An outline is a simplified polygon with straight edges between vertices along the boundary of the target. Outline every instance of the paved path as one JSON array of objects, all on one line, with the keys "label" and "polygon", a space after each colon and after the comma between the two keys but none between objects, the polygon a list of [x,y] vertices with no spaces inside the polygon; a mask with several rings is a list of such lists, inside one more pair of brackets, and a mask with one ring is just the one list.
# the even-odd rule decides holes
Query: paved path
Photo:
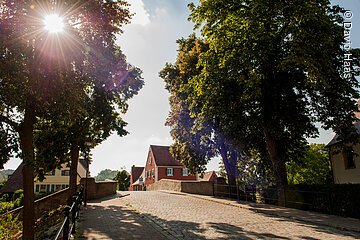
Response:
[{"label": "paved path", "polygon": [[86,207],[82,208],[78,226],[79,231],[81,236],[77,239],[102,240],[116,239],[123,240],[132,240],[137,239],[146,240],[169,239],[173,239],[170,235],[163,230],[140,213],[128,207],[124,202],[120,201],[119,195],[113,197],[89,202]]},{"label": "paved path", "polygon": [[[330,226],[321,221],[316,220],[317,214],[312,214],[313,221],[306,219],[302,221],[291,219],[293,212],[289,209],[282,208],[279,215],[266,210],[269,208],[262,206],[263,211],[256,211],[256,207],[232,202],[227,200],[211,199],[211,197],[203,197],[171,192],[122,192],[123,197],[118,197],[91,203],[84,212],[80,227],[84,239],[213,239],[304,239],[308,240],[323,239],[360,239],[360,221],[356,220],[348,221],[347,226],[355,231],[342,230],[334,225]],[[349,220],[347,219],[336,217],[327,219],[342,222]],[[282,218],[282,214],[289,214]],[[358,229],[355,223],[359,223]],[[278,209],[274,209],[279,213]]]}]

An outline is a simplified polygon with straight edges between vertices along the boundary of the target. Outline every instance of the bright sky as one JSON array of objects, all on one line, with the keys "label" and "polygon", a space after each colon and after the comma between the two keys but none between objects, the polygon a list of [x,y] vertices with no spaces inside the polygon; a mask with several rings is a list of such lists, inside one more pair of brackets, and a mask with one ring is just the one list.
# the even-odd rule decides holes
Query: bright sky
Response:
[{"label": "bright sky", "polygon": [[[129,101],[129,112],[123,117],[128,123],[127,129],[131,134],[121,138],[114,135],[93,150],[93,162],[90,167],[92,177],[105,168],[116,170],[122,168],[130,171],[132,165],[144,166],[150,144],[168,145],[172,143],[168,128],[164,124],[170,110],[168,102],[168,95],[161,78],[158,77],[158,72],[164,67],[166,62],[175,62],[177,46],[176,40],[182,37],[186,37],[193,32],[193,24],[187,21],[188,13],[187,5],[191,0],[127,0],[132,5],[130,10],[136,14],[133,18],[132,23],[124,28],[124,34],[118,37],[118,42],[130,63],[142,69],[145,85],[138,95]],[[360,47],[360,1],[338,0],[333,0],[333,4],[338,4],[353,12],[351,35],[352,47]],[[322,131],[319,139],[311,140],[311,142],[317,142],[326,143],[330,141],[333,133]],[[21,161],[14,159],[5,164],[5,168],[15,169]],[[214,159],[208,165],[208,170],[218,170],[219,159]]]}]

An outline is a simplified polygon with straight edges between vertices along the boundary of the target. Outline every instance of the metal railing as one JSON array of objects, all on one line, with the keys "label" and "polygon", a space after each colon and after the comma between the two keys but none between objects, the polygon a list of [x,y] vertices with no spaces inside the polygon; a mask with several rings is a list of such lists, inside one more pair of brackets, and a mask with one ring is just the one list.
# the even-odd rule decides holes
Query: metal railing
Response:
[{"label": "metal railing", "polygon": [[58,231],[54,240],[63,239],[61,240],[66,240],[70,239],[70,236],[75,233],[76,229],[76,220],[78,219],[80,212],[80,205],[82,204],[83,200],[83,196],[84,190],[81,188],[79,192],[77,192],[75,196],[72,197],[72,202],[71,207],[67,206],[64,210],[64,219],[59,230]]},{"label": "metal railing", "polygon": [[270,204],[283,206],[291,208],[321,212],[326,213],[333,213],[333,200],[330,192],[320,191],[309,191],[290,189],[270,188],[272,187],[264,188],[258,187],[251,185],[241,185],[237,186],[235,185],[217,184],[215,183],[213,187],[214,196],[252,202],[258,202]]},{"label": "metal railing", "polygon": [[255,201],[256,199],[256,189],[252,186],[241,186],[222,184],[214,184],[213,189],[214,196],[224,197],[227,198],[240,200],[249,201]]}]

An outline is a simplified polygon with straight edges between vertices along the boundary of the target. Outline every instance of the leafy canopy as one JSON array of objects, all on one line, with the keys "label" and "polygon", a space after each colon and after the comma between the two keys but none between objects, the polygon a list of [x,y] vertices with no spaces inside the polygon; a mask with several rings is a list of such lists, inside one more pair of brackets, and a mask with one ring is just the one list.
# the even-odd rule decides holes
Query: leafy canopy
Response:
[{"label": "leafy canopy", "polygon": [[357,49],[351,51],[353,59],[350,69],[351,76],[345,75],[344,61],[345,53],[343,46],[344,40],[341,14],[343,9],[331,6],[328,0],[311,1],[283,0],[260,1],[246,0],[239,1],[201,0],[199,6],[189,5],[191,12],[190,18],[201,31],[204,40],[208,46],[208,50],[200,54],[197,66],[202,70],[188,81],[188,102],[191,113],[211,119],[218,118],[226,137],[232,142],[250,149],[255,148],[263,157],[271,160],[278,184],[282,186],[287,184],[285,162],[302,155],[306,147],[308,137],[315,137],[318,133],[315,123],[320,122],[325,129],[331,128],[345,138],[354,133],[353,123],[359,84],[355,77],[359,75],[359,53]]}]

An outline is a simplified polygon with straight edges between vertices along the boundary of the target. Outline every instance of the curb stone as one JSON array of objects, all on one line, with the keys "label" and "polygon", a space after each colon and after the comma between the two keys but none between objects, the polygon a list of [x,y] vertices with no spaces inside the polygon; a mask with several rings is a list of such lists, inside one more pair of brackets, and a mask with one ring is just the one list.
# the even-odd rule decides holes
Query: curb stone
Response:
[{"label": "curb stone", "polygon": [[[336,225],[329,221],[326,223],[321,222],[311,221],[311,219],[307,219],[304,217],[289,216],[282,214],[274,212],[266,212],[256,206],[248,206],[240,202],[233,203],[231,202],[223,202],[226,201],[231,201],[231,200],[220,198],[213,198],[210,196],[205,196],[199,195],[180,192],[175,192],[163,190],[159,190],[159,192],[162,192],[168,194],[182,195],[186,196],[205,200],[225,205],[241,208],[251,210],[260,213],[265,213],[273,216],[280,217],[307,223],[316,224],[320,226],[334,228],[339,230],[352,232],[355,233],[360,233],[360,219],[359,222],[359,228],[355,229],[351,227],[341,226]],[[276,206],[277,208],[286,210],[288,208],[281,208],[283,207]],[[307,212],[305,211],[296,209],[294,210],[300,211]],[[340,219],[340,216],[328,215],[330,216],[339,217]],[[316,214],[322,214],[320,213],[313,213]],[[267,204],[263,204],[264,207]],[[356,220],[358,219],[353,219]]]}]

